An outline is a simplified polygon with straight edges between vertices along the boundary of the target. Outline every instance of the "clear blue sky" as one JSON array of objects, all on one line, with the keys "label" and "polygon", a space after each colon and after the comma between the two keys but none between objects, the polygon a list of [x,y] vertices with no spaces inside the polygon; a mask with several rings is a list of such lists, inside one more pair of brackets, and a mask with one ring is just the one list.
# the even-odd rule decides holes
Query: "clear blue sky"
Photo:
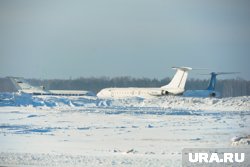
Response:
[{"label": "clear blue sky", "polygon": [[[240,71],[239,76],[250,81],[250,0],[244,0],[164,0],[82,0],[68,1],[56,0],[34,1],[30,0],[18,1],[1,0],[0,5],[0,76],[20,76],[28,78],[59,78],[101,76],[130,76],[137,77],[162,78],[173,75],[172,66],[189,66],[197,68],[207,68],[211,71]],[[191,77],[198,78],[197,72],[192,72]]]}]

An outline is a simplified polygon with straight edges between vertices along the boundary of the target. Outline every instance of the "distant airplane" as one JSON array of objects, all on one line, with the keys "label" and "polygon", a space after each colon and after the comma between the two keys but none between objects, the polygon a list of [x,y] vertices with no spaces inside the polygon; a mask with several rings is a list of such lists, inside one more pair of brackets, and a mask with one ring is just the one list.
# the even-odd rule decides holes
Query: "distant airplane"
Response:
[{"label": "distant airplane", "polygon": [[209,84],[207,88],[208,89],[202,90],[188,90],[183,93],[183,96],[188,97],[220,97],[220,93],[216,91],[215,92],[216,81],[216,77],[217,75],[234,74],[239,73],[237,72],[219,72],[217,73],[213,72],[208,75],[211,75],[211,80],[210,78]]},{"label": "distant airplane", "polygon": [[188,67],[174,67],[172,68],[177,70],[176,73],[171,81],[168,85],[163,86],[159,88],[140,88],[136,87],[126,88],[106,88],[101,90],[97,95],[100,98],[118,98],[135,97],[139,97],[158,96],[175,95],[179,95],[183,93],[189,70],[192,70],[192,68]]},{"label": "distant airplane", "polygon": [[33,86],[32,86],[28,83],[22,78],[16,77],[9,77],[12,82],[18,91],[18,92],[23,93],[25,93],[35,95],[46,95],[63,96],[92,96],[94,95],[92,92],[88,91],[70,90],[46,90],[44,86],[37,87]]}]

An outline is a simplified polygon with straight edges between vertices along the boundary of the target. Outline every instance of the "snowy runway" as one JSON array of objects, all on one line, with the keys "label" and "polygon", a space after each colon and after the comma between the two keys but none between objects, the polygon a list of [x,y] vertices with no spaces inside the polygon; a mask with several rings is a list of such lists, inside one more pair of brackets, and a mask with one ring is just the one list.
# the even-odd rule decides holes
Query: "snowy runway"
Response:
[{"label": "snowy runway", "polygon": [[[246,144],[232,145],[231,139],[236,136],[245,136],[249,135],[250,125],[250,111],[244,110],[235,112],[233,111],[187,110],[170,107],[162,106],[157,107],[155,103],[150,104],[148,101],[141,99],[128,103],[129,100],[99,101],[84,102],[85,105],[71,106],[76,102],[76,98],[70,105],[58,105],[53,107],[45,106],[23,106],[7,105],[0,107],[0,165],[41,166],[151,166],[181,166],[181,152],[183,148],[192,148],[196,147],[201,148],[213,147],[220,148],[243,147],[250,147]],[[237,105],[237,107],[245,108],[249,102],[245,103],[241,106]],[[140,105],[144,102],[144,106]]]}]

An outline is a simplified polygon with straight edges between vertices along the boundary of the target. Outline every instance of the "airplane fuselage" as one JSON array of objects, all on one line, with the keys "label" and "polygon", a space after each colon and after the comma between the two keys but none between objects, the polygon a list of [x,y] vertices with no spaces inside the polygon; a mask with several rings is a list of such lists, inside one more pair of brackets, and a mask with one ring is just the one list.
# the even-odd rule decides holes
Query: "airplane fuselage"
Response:
[{"label": "airplane fuselage", "polygon": [[185,97],[220,97],[220,93],[216,91],[212,90],[188,90],[184,92],[183,95]]},{"label": "airplane fuselage", "polygon": [[137,97],[146,97],[171,95],[171,94],[174,95],[182,94],[184,91],[184,89],[174,89],[168,88],[170,89],[154,88],[142,88],[132,87],[130,88],[109,88],[103,89],[96,95],[100,98],[118,98]]}]

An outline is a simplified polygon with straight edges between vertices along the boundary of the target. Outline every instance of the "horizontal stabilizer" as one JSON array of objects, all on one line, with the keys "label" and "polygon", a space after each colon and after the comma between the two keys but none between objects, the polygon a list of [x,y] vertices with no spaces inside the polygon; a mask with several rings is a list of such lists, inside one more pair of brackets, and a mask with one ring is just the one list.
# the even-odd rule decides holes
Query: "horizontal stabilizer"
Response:
[{"label": "horizontal stabilizer", "polygon": [[190,67],[172,67],[172,69],[177,69],[175,70],[179,69],[183,71],[188,71],[193,69]]},{"label": "horizontal stabilizer", "polygon": [[199,74],[202,75],[222,75],[233,74],[237,74],[241,72],[210,72],[212,73]]}]

